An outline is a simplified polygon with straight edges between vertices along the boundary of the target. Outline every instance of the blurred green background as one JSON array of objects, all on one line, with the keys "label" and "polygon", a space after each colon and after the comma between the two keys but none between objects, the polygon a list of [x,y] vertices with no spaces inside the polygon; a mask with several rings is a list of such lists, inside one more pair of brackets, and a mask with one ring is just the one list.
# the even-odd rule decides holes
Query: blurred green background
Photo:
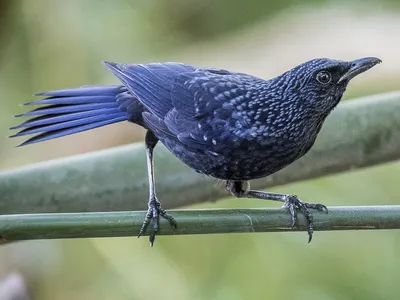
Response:
[{"label": "blurred green background", "polygon": [[[348,98],[399,89],[400,69],[400,48],[400,1],[377,1],[215,0],[155,0],[119,1],[3,0],[0,4],[0,88],[1,92],[0,129],[1,134],[0,162],[3,169],[142,140],[144,132],[131,124],[119,124],[24,148],[14,148],[17,141],[7,139],[8,128],[17,123],[11,116],[23,112],[19,104],[32,100],[31,94],[47,90],[91,84],[113,84],[118,82],[101,64],[101,60],[129,63],[140,63],[154,61],[176,61],[249,73],[266,78],[275,76],[299,63],[317,57],[328,57],[345,60],[366,56],[379,56],[384,63],[353,81],[346,94]],[[33,298],[42,300],[69,299],[205,299],[400,299],[400,231],[343,232],[315,232],[313,243],[307,244],[306,233],[281,233],[167,237],[159,237],[154,248],[149,249],[147,239],[125,238],[25,242],[0,247],[0,275],[16,270],[24,275]],[[396,204],[400,198],[399,178],[400,164],[393,163],[373,168],[275,188],[275,192],[296,193],[308,201],[336,205]],[[260,207],[267,204],[256,200],[224,199],[215,203],[207,203],[195,207]]]}]

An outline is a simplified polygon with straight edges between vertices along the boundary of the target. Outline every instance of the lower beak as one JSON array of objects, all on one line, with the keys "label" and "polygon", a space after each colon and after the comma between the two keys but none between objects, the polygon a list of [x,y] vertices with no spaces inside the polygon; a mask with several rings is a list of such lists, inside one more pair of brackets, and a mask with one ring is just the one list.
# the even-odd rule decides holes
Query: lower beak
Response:
[{"label": "lower beak", "polygon": [[352,61],[350,69],[339,79],[338,83],[340,83],[344,81],[348,81],[350,80],[361,73],[365,72],[366,71],[376,65],[382,62],[379,58],[373,57],[365,57],[367,58],[363,58]]}]

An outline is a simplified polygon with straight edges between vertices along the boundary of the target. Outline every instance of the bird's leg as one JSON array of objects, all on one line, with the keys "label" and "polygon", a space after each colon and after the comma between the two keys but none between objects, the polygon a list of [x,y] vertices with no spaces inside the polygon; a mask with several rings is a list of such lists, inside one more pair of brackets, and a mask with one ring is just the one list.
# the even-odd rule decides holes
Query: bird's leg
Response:
[{"label": "bird's leg", "polygon": [[146,230],[151,220],[152,221],[153,229],[149,236],[150,245],[153,246],[155,239],[156,234],[159,228],[159,216],[160,216],[168,220],[170,224],[173,228],[176,228],[176,223],[173,217],[167,214],[166,211],[161,208],[161,204],[158,200],[156,196],[155,186],[154,165],[154,160],[153,155],[154,149],[157,143],[158,143],[158,139],[151,131],[147,131],[145,139],[146,152],[148,172],[149,189],[149,193],[148,210],[146,216],[139,233],[138,237],[140,237]]},{"label": "bird's leg", "polygon": [[305,216],[307,223],[308,232],[309,238],[310,243],[312,239],[313,229],[313,217],[309,209],[316,209],[316,210],[328,212],[328,211],[325,205],[316,203],[307,203],[300,200],[296,195],[284,194],[273,193],[261,191],[254,190],[250,190],[250,185],[248,181],[234,181],[228,180],[226,183],[226,187],[229,192],[234,196],[240,198],[253,198],[276,201],[283,202],[283,206],[289,209],[291,215],[292,223],[292,228],[294,227],[296,220],[297,209]]}]

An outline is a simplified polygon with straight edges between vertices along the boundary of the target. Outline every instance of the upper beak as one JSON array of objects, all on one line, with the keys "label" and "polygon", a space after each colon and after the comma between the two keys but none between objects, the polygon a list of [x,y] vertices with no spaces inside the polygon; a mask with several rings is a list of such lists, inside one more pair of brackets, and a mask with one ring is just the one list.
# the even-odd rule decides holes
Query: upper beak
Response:
[{"label": "upper beak", "polygon": [[339,79],[338,83],[342,82],[343,81],[348,81],[350,80],[359,74],[364,72],[376,65],[382,62],[379,58],[373,57],[365,57],[367,58],[363,58],[352,61],[350,69]]}]

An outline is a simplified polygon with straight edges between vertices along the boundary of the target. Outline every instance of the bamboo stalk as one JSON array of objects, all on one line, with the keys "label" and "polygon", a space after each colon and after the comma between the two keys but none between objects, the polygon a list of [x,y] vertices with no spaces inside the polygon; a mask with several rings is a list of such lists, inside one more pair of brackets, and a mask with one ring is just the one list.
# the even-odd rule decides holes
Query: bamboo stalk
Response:
[{"label": "bamboo stalk", "polygon": [[[146,211],[128,212],[75,213],[59,214],[26,214],[4,215],[0,216],[0,234],[3,238],[3,243],[23,240],[110,237],[137,236]],[[160,228],[159,235],[178,235],[201,234],[232,233],[302,231],[306,230],[304,217],[299,213],[295,227],[291,230],[291,219],[287,209],[204,209],[200,210],[171,210],[170,214],[175,217],[178,227],[174,232],[165,219],[160,220]],[[329,207],[329,214],[313,211],[315,231],[348,230],[400,229],[400,205],[391,205],[389,206],[357,206]]]}]

